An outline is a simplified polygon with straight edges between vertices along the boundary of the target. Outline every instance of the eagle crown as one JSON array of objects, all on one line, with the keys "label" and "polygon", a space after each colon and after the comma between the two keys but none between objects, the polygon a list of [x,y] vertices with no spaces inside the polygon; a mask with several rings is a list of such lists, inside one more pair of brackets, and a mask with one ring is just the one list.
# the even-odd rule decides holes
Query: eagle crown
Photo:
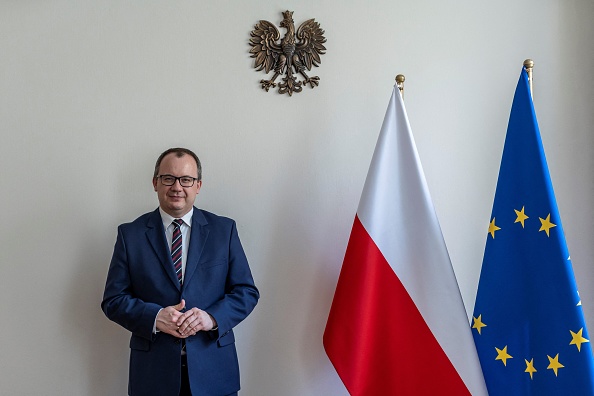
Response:
[{"label": "eagle crown", "polygon": [[288,11],[282,12],[283,18],[285,20],[290,20],[290,22],[293,22],[292,15],[293,15],[293,11],[290,11],[286,10]]},{"label": "eagle crown", "polygon": [[280,22],[280,26],[286,28],[289,34],[294,34],[294,21],[292,17],[293,12],[288,10],[282,13],[284,19]]}]

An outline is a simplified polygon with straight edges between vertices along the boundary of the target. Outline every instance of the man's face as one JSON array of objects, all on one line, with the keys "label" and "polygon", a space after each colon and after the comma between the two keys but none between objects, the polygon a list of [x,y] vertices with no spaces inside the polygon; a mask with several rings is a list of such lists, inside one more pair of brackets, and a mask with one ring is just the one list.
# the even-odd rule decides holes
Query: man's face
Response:
[{"label": "man's face", "polygon": [[[181,187],[179,179],[171,186],[164,186],[160,178],[153,178],[153,184],[154,188],[157,193],[160,206],[165,212],[172,216],[177,218],[181,217],[192,210],[196,195],[198,194],[201,187],[201,181],[195,181],[193,187]],[[197,166],[195,161],[191,155],[184,155],[178,158],[175,153],[170,153],[163,158],[159,168],[159,175],[169,175],[177,177],[188,176],[193,178],[197,178]]]}]

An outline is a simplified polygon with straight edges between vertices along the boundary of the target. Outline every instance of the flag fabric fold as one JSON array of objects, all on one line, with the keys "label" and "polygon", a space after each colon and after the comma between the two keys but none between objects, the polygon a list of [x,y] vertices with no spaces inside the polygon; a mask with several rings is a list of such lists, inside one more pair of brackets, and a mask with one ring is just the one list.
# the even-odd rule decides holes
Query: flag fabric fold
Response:
[{"label": "flag fabric fold", "polygon": [[395,86],[387,109],[350,236],[323,339],[325,349],[338,374],[351,395],[485,395],[486,391],[467,316],[423,172],[401,96]]},{"label": "flag fabric fold", "polygon": [[490,396],[506,395],[594,395],[592,350],[586,325],[549,173],[532,100],[527,72],[523,69],[514,95],[490,222],[472,322],[472,330]]}]

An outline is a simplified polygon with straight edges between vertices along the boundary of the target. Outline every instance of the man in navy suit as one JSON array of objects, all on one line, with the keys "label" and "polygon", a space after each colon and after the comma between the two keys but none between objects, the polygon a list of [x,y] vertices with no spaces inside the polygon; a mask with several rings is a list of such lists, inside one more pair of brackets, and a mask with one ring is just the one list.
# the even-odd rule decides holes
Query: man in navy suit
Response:
[{"label": "man in navy suit", "polygon": [[119,227],[101,306],[107,317],[131,332],[128,394],[132,396],[235,395],[240,388],[238,363],[233,328],[250,314],[257,302],[259,296],[233,220],[195,208],[194,201],[202,186],[200,161],[192,151],[182,148],[173,148],[162,153],[155,166],[153,185],[159,199],[159,208]]}]

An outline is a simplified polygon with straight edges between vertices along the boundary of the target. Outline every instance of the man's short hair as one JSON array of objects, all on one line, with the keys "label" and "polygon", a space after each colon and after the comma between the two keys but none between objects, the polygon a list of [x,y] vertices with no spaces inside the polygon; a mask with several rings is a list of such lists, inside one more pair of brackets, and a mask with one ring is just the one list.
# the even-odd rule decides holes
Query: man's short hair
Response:
[{"label": "man's short hair", "polygon": [[194,158],[197,166],[197,178],[199,182],[201,180],[202,172],[201,164],[199,159],[197,155],[192,151],[188,149],[184,148],[170,148],[162,153],[158,158],[155,165],[154,174],[154,179],[159,175],[159,171],[160,165],[164,157],[169,154],[174,153],[178,159],[185,155],[189,155]]}]

